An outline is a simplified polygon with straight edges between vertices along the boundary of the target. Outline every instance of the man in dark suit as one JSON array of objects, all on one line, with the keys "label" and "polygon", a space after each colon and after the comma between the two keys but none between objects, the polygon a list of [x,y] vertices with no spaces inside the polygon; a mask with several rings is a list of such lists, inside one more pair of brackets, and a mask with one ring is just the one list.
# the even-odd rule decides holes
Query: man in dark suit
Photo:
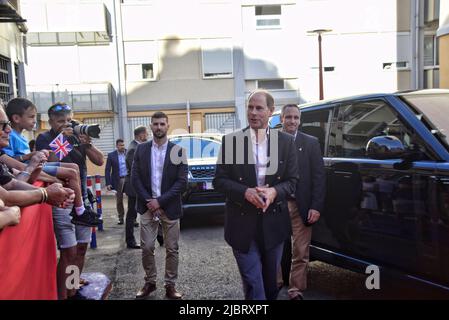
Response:
[{"label": "man in dark suit", "polygon": [[131,182],[131,172],[135,151],[138,145],[147,141],[148,139],[148,134],[146,126],[139,126],[134,129],[134,139],[129,145],[126,155],[126,159],[127,175],[125,179],[124,190],[128,197],[128,210],[126,216],[126,226],[125,224],[126,232],[126,243],[128,248],[133,249],[139,249],[140,247],[136,242],[134,235],[134,226],[136,223],[137,214],[135,206],[136,206],[136,193],[132,183]]},{"label": "man in dark suit", "polygon": [[297,179],[297,162],[293,139],[290,135],[274,130],[269,130],[268,121],[274,110],[274,99],[267,91],[257,90],[251,94],[248,101],[247,112],[249,127],[223,137],[223,141],[218,159],[216,172],[213,183],[216,190],[222,192],[226,195],[226,206],[225,239],[232,248],[242,279],[245,299],[252,300],[276,299],[278,292],[277,288],[276,277],[280,262],[284,241],[290,237],[291,231],[291,225],[286,200],[287,195],[294,193],[294,189]]},{"label": "man in dark suit", "polygon": [[133,181],[137,197],[136,209],[141,216],[141,235],[142,261],[145,272],[145,286],[137,293],[136,298],[145,298],[152,292],[156,290],[156,265],[154,255],[155,245],[159,224],[161,220],[164,233],[164,240],[166,248],[165,283],[166,297],[170,299],[181,299],[182,295],[175,288],[175,284],[178,274],[178,245],[180,229],[179,219],[183,215],[181,197],[186,188],[188,171],[186,150],[168,141],[167,134],[169,128],[168,117],[162,112],[156,112],[151,119],[151,128],[154,140],[139,144],[135,152],[132,168],[131,180]]},{"label": "man in dark suit", "polygon": [[295,138],[295,149],[298,155],[298,165],[300,176],[296,186],[296,192],[289,197],[288,206],[292,223],[292,231],[291,244],[286,245],[286,248],[291,248],[292,257],[291,262],[291,268],[289,278],[289,288],[288,293],[291,300],[302,300],[304,291],[307,285],[307,268],[309,261],[309,249],[312,233],[312,225],[317,222],[324,207],[325,188],[325,174],[323,160],[320,145],[317,138],[303,133],[298,130],[300,123],[300,110],[298,106],[294,104],[288,104],[283,107],[281,114],[281,120],[283,127],[283,131],[292,134]]},{"label": "man in dark suit", "polygon": [[116,190],[116,201],[119,223],[120,225],[124,223],[123,189],[126,175],[127,175],[126,160],[126,152],[125,145],[123,139],[116,139],[116,150],[108,154],[107,160],[105,168],[105,177],[107,190]]}]

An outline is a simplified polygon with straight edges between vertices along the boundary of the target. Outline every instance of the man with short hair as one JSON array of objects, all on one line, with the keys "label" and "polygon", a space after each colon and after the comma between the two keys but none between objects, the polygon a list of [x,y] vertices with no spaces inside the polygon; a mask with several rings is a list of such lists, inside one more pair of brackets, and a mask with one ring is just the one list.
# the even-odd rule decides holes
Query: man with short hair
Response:
[{"label": "man with short hair", "polygon": [[303,293],[307,286],[307,269],[309,261],[309,250],[312,233],[312,225],[318,221],[324,208],[325,188],[325,174],[324,165],[319,142],[317,138],[303,133],[298,130],[300,123],[300,118],[301,114],[298,106],[294,104],[289,104],[282,107],[281,118],[283,131],[294,136],[295,140],[295,150],[298,156],[298,167],[301,173],[301,178],[296,185],[296,192],[288,196],[288,206],[292,224],[292,229],[291,246],[286,244],[286,248],[291,248],[292,255],[288,294],[291,300],[303,300]]},{"label": "man with short hair", "polygon": [[[14,206],[18,206],[22,207],[45,202],[54,205],[58,205],[69,206],[73,204],[74,194],[73,190],[64,187],[58,183],[54,183],[45,188],[38,188],[26,182],[19,180],[13,175],[13,170],[8,165],[3,157],[5,156],[3,149],[9,145],[9,136],[12,130],[10,123],[2,106],[0,104],[0,158],[3,158],[0,162],[0,198],[2,204],[9,207]],[[19,176],[24,172],[28,177],[34,170],[39,169],[39,164],[34,165],[30,164]],[[46,160],[46,156],[43,152],[40,158],[39,156],[40,152],[31,158]],[[14,162],[16,160],[9,158]]]},{"label": "man with short hair", "polygon": [[274,110],[274,100],[270,93],[264,90],[257,90],[249,96],[247,107],[247,115],[249,127],[231,134],[224,136],[217,164],[216,172],[213,184],[216,190],[226,195],[225,239],[232,248],[242,278],[244,295],[246,300],[275,300],[278,294],[276,278],[281,259],[284,241],[290,237],[291,227],[286,201],[286,197],[293,192],[298,178],[296,154],[294,150],[294,142],[290,135],[269,128],[268,121]]},{"label": "man with short hair", "polygon": [[136,206],[136,193],[132,183],[131,182],[131,171],[134,158],[135,151],[138,145],[147,141],[148,139],[148,134],[146,126],[139,126],[134,129],[134,140],[130,144],[127,151],[126,158],[127,175],[125,179],[124,190],[128,197],[128,210],[126,214],[126,226],[125,224],[126,232],[126,243],[128,248],[133,249],[138,249],[141,247],[136,242],[134,235],[134,225],[136,222],[137,214],[135,206]]},{"label": "man with short hair", "polygon": [[156,265],[154,256],[155,244],[160,220],[163,228],[166,251],[165,280],[166,297],[170,299],[181,299],[183,295],[174,288],[178,275],[178,266],[179,260],[178,245],[180,230],[179,220],[183,215],[181,196],[186,189],[188,170],[186,150],[168,140],[167,134],[169,127],[167,114],[157,111],[151,118],[151,128],[154,140],[139,144],[135,152],[131,178],[134,184],[137,196],[137,212],[141,214],[141,235],[142,261],[145,272],[145,284],[135,297],[141,299],[146,297],[152,292],[156,290]]},{"label": "man with short hair", "polygon": [[124,223],[124,213],[123,196],[123,192],[125,180],[127,174],[126,159],[126,151],[124,141],[123,139],[116,139],[116,150],[108,154],[105,169],[105,174],[106,186],[108,191],[115,190],[116,192],[116,204],[118,216],[118,224],[121,225]]},{"label": "man with short hair", "polygon": [[[81,134],[75,136],[72,124],[72,108],[65,103],[60,102],[51,106],[48,111],[50,130],[42,133],[37,137],[36,144],[36,150],[51,150],[50,144],[61,132],[72,145],[73,149],[60,162],[73,163],[78,164],[80,176],[82,195],[86,208],[90,206],[87,202],[87,173],[86,156],[94,164],[98,166],[103,165],[103,153],[92,144],[89,136]],[[57,277],[58,279],[58,293],[59,299],[82,299],[83,297],[75,290],[66,288],[66,279],[68,275],[65,268],[70,265],[77,265],[81,274],[84,264],[84,260],[88,244],[91,239],[91,227],[79,225],[74,226],[71,222],[71,218],[68,211],[64,209],[53,207],[53,218],[56,238],[60,252],[60,259],[58,263]],[[59,159],[54,152],[50,152],[49,161],[59,162]],[[80,279],[80,284],[86,285],[87,281]]]}]

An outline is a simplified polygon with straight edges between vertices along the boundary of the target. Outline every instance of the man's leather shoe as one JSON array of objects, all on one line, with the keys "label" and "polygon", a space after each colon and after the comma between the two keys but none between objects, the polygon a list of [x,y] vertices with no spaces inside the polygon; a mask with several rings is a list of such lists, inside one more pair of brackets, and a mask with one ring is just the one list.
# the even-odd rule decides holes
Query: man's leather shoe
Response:
[{"label": "man's leather shoe", "polygon": [[139,227],[139,223],[138,222],[134,222],[134,227]]},{"label": "man's leather shoe", "polygon": [[142,299],[148,297],[150,294],[151,293],[156,290],[156,285],[152,283],[145,283],[145,284],[141,290],[136,294],[136,299]]},{"label": "man's leather shoe", "polygon": [[141,248],[140,245],[134,244],[129,244],[128,243],[127,248],[132,249],[139,249]]},{"label": "man's leather shoe", "polygon": [[165,286],[166,290],[166,297],[169,299],[182,299],[182,297],[183,295],[176,290],[174,285],[167,285]]},{"label": "man's leather shoe", "polygon": [[116,224],[121,225],[125,224],[124,223],[124,221],[122,220],[118,220],[120,221]]}]

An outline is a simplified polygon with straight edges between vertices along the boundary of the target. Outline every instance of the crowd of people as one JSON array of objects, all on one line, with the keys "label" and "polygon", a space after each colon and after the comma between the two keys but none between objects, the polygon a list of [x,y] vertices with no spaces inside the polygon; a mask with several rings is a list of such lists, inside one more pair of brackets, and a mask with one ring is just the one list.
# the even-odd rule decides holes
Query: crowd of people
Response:
[{"label": "crowd of people", "polygon": [[[246,111],[249,127],[223,137],[213,185],[226,196],[225,240],[231,247],[241,276],[245,300],[276,299],[282,285],[281,260],[285,244],[291,244],[292,257],[288,292],[291,300],[302,300],[307,284],[307,269],[312,226],[320,217],[323,207],[325,188],[324,167],[318,140],[299,131],[301,111],[297,105],[284,105],[281,115],[283,130],[270,129],[268,123],[276,104],[268,91],[258,90],[249,95]],[[16,98],[7,103],[6,110],[0,109],[0,229],[20,223],[20,208],[37,203],[47,203],[52,206],[54,231],[60,255],[56,274],[59,299],[83,299],[76,288],[66,288],[67,266],[74,265],[82,272],[88,244],[91,238],[91,227],[100,223],[87,200],[86,175],[86,158],[99,167],[103,164],[103,154],[91,142],[89,136],[75,133],[71,123],[73,114],[70,106],[59,102],[48,109],[50,130],[41,133],[31,146],[22,134],[22,130],[32,130],[36,123],[36,107],[26,99]],[[186,150],[168,140],[169,118],[164,112],[155,112],[151,119],[152,139],[148,141],[147,127],[140,126],[134,129],[134,139],[126,150],[123,139],[116,140],[116,150],[107,156],[105,176],[107,189],[116,191],[118,224],[126,224],[126,243],[128,248],[142,250],[142,263],[145,274],[143,287],[136,294],[137,299],[147,298],[157,287],[155,252],[156,240],[166,248],[164,285],[167,299],[181,299],[184,295],[175,288],[178,279],[180,219],[182,215],[182,193],[187,189],[188,173]],[[52,145],[61,134],[72,147],[64,157],[57,157]],[[137,214],[140,214],[140,245],[134,238]],[[125,217],[123,193],[128,195],[128,210]],[[45,182],[46,187],[37,187],[32,184],[37,180]],[[79,286],[88,285],[86,280],[80,279]]]}]

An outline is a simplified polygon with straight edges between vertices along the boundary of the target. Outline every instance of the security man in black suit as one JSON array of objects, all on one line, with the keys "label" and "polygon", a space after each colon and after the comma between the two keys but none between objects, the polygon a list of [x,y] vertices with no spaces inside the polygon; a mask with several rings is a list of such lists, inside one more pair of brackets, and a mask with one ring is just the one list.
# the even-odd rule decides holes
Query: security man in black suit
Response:
[{"label": "security man in black suit", "polygon": [[134,129],[134,139],[129,145],[126,155],[126,159],[127,175],[125,179],[124,191],[128,197],[128,207],[126,215],[126,239],[127,247],[131,249],[139,249],[140,247],[136,242],[134,235],[134,227],[136,223],[138,225],[136,221],[137,215],[136,208],[136,193],[133,186],[131,182],[131,173],[132,165],[134,158],[135,151],[138,145],[147,141],[148,139],[148,134],[146,126],[139,126]]},{"label": "security man in black suit", "polygon": [[216,173],[213,183],[216,190],[226,194],[226,204],[225,239],[232,248],[242,278],[245,300],[255,300],[276,299],[278,294],[276,281],[276,277],[280,263],[284,241],[290,237],[291,231],[291,225],[286,200],[288,195],[294,193],[298,174],[297,169],[297,159],[292,136],[275,130],[269,130],[268,121],[274,110],[274,100],[269,92],[262,90],[257,90],[251,94],[248,100],[247,113],[249,127],[231,134],[224,136],[217,164]]},{"label": "security man in black suit", "polygon": [[[295,149],[298,155],[298,159],[299,179],[296,186],[296,192],[289,196],[288,206],[292,224],[292,234],[291,243],[286,243],[285,250],[291,250],[291,268],[289,275],[289,287],[288,292],[290,300],[302,300],[304,291],[307,285],[307,268],[309,261],[309,249],[312,233],[312,225],[317,222],[324,208],[324,202],[326,187],[324,165],[319,140],[315,137],[303,133],[298,130],[300,123],[300,110],[298,106],[294,104],[289,104],[282,107],[281,120],[283,127],[283,131],[294,136],[295,140]],[[284,256],[290,256],[289,254],[284,251]]]}]

